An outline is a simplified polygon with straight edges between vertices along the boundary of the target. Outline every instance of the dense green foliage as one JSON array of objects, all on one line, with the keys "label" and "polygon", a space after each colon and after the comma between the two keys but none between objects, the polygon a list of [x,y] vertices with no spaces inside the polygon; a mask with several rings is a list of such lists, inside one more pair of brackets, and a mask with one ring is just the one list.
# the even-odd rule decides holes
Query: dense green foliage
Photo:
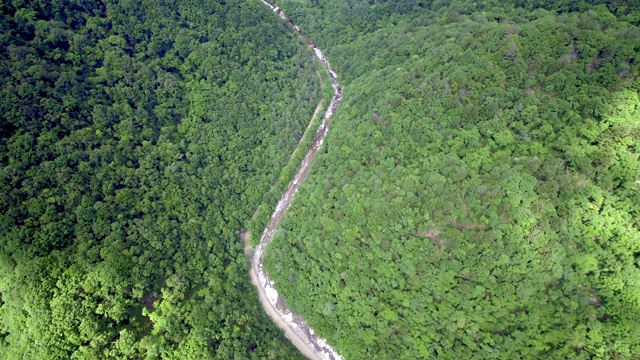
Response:
[{"label": "dense green foliage", "polygon": [[[298,170],[307,150],[312,144],[318,129],[322,121],[324,114],[321,107],[314,121],[309,123],[304,135],[298,145],[298,151],[291,155],[286,165],[282,168],[281,173],[276,182],[263,196],[262,201],[251,218],[247,227],[250,242],[253,246],[258,244],[265,228],[271,217],[273,210],[282,195],[286,190],[289,184],[289,180],[293,178]],[[333,91],[328,75],[319,63],[318,75],[323,79],[322,83],[323,99],[321,106],[327,107],[328,99],[332,99]]]},{"label": "dense green foliage", "polygon": [[[268,268],[289,304],[348,358],[637,358],[640,354],[640,85],[638,74],[640,46],[640,4],[623,0],[557,1],[290,0],[279,3],[326,51],[345,85],[344,97],[326,143],[267,254]],[[237,237],[259,204],[260,210],[251,225],[254,241],[303,154],[289,158],[320,96],[312,58],[297,36],[257,1],[76,1],[64,3],[19,0],[0,3],[0,73],[3,83],[0,101],[0,357],[37,359],[168,358],[287,358],[299,356],[259,308]]]},{"label": "dense green foliage", "polygon": [[[267,267],[290,307],[308,320],[310,325],[349,359],[427,358],[436,356],[449,359],[596,358],[634,359],[640,356],[640,87],[638,76],[640,44],[637,9],[615,9],[583,3],[580,8],[555,9],[553,1],[536,10],[524,3],[501,6],[451,0],[412,5],[406,15],[389,8],[393,5],[354,1],[281,2],[286,12],[320,41],[344,80],[345,92],[325,145],[267,252]],[[346,3],[359,14],[339,13]],[[377,14],[377,20],[366,25],[361,19]]]},{"label": "dense green foliage", "polygon": [[2,81],[0,112],[0,358],[41,359],[170,358],[178,359],[295,358],[300,356],[259,308],[256,291],[250,284],[237,235],[287,162],[321,94],[311,55],[299,38],[259,2],[234,0],[216,1],[18,1],[0,1],[0,74]]},{"label": "dense green foliage", "polygon": [[[488,19],[500,20],[514,15],[513,8],[519,16],[540,9],[546,9],[558,14],[580,11],[584,12],[598,5],[605,7],[621,19],[640,26],[640,2],[623,0],[487,0],[469,1],[447,0],[281,0],[276,2],[285,9],[288,16],[304,27],[304,31],[311,35],[321,48],[330,52],[334,45],[349,44],[361,35],[421,17],[426,13],[439,12],[443,18],[455,19],[456,16],[484,14]],[[340,65],[338,58],[332,57],[336,65]]]}]

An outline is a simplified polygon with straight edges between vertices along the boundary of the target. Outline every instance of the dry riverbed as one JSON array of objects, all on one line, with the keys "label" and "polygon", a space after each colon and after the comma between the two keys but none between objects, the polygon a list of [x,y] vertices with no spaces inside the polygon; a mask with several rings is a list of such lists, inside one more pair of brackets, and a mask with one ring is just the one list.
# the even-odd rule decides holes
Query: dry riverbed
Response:
[{"label": "dry riverbed", "polygon": [[[262,264],[265,248],[271,241],[277,227],[291,203],[299,187],[307,176],[311,162],[322,145],[327,134],[332,117],[342,97],[342,90],[337,80],[337,74],[331,66],[321,50],[317,46],[307,35],[274,4],[265,0],[259,0],[284,20],[289,22],[302,37],[328,72],[334,92],[332,99],[311,146],[306,153],[298,171],[281,198],[267,225],[253,254],[250,273],[252,282],[258,290],[261,304],[267,313],[280,328],[285,331],[287,337],[308,359],[327,360],[339,360],[343,359],[324,339],[319,337],[300,316],[294,313],[286,306],[286,302],[277,292],[274,281],[269,276]],[[249,256],[251,248],[249,241],[249,234],[245,232],[241,234],[245,245],[245,255]],[[321,102],[316,109],[316,115],[321,106]],[[311,121],[315,120],[315,113]]]}]

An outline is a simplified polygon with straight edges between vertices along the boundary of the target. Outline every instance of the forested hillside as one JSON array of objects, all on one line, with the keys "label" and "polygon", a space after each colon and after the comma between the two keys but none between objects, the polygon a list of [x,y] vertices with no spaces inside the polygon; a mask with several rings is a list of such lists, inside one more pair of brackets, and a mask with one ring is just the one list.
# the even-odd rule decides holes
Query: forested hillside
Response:
[{"label": "forested hillside", "polygon": [[326,143],[267,252],[267,268],[288,305],[348,359],[432,358],[459,359],[595,358],[636,359],[640,356],[640,93],[639,72],[640,37],[638,4],[634,2],[578,2],[570,7],[559,2],[375,1],[292,1],[281,1],[281,6],[301,27],[314,34],[343,79],[344,99],[336,114]]},{"label": "forested hillside", "polygon": [[0,359],[209,359],[277,359],[301,357],[259,308],[256,291],[250,284],[238,234],[284,167],[321,95],[312,55],[287,27],[257,1],[226,0],[221,2],[196,0],[137,1],[19,1],[1,1],[0,32],[0,164]]}]

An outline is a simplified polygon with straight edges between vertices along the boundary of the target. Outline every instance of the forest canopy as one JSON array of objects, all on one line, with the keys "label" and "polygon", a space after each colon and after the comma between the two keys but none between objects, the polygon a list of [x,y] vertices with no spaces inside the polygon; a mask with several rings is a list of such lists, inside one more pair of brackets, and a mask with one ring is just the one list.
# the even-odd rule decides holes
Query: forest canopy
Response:
[{"label": "forest canopy", "polygon": [[348,359],[431,358],[460,359],[473,358],[608,358],[633,359],[640,356],[640,85],[638,77],[640,47],[639,10],[636,2],[484,1],[290,1],[282,1],[283,10],[317,37],[340,75],[345,89],[323,152],[318,154],[311,170],[267,251],[267,267],[288,304]]},{"label": "forest canopy", "polygon": [[[640,3],[621,0],[478,0],[282,0],[277,3],[320,45],[338,72],[344,93],[325,143],[267,252],[266,266],[287,304],[348,359],[591,358],[633,359],[640,357],[640,28]],[[295,166],[288,160],[322,94],[312,54],[290,28],[258,1],[124,0],[54,2],[16,0],[0,2],[0,293],[0,359],[32,359],[277,359],[302,358],[259,307],[238,234],[251,223],[255,237]]]},{"label": "forest canopy", "polygon": [[106,1],[0,1],[0,75],[2,79],[0,99],[0,359],[182,359],[233,358],[276,359],[301,357],[259,307],[237,235],[283,169],[321,95],[313,58],[306,46],[259,2],[231,0],[220,2],[199,0],[143,2],[110,0]]}]

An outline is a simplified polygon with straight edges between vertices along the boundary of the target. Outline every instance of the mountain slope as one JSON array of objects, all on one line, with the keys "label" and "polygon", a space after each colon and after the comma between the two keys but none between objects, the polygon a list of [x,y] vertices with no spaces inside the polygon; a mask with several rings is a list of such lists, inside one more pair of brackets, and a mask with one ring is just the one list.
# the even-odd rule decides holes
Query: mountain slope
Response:
[{"label": "mountain slope", "polygon": [[219,358],[301,358],[259,307],[237,235],[285,165],[321,95],[310,51],[259,3],[240,1],[212,2],[186,1],[2,2],[0,74],[3,84],[0,94],[1,137],[0,142],[0,357],[39,359],[171,358],[188,359]]},{"label": "mountain slope", "polygon": [[[380,21],[378,30],[345,23],[331,27],[322,15],[333,8],[310,8],[321,16],[298,23],[325,31],[329,57],[345,80],[345,93],[326,143],[267,252],[267,268],[288,305],[347,358],[538,358],[638,357],[638,322],[640,318],[640,269],[639,178],[640,104],[638,76],[639,30],[623,13],[617,17],[605,7],[588,5],[578,11],[529,10],[508,5],[464,12],[467,3],[452,1],[427,13],[416,5],[408,15],[391,14],[387,25]],[[289,2],[282,5],[292,17],[300,4]]]}]

